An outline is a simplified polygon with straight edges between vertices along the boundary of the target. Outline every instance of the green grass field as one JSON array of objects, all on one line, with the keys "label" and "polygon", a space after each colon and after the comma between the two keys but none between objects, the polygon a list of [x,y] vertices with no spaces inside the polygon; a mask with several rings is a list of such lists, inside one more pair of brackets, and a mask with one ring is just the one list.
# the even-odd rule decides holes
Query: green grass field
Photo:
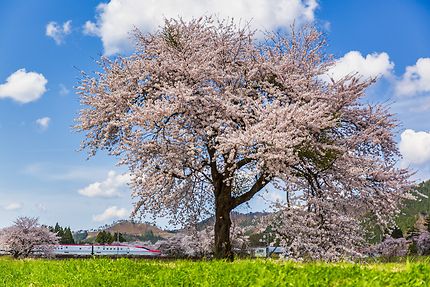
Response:
[{"label": "green grass field", "polygon": [[331,264],[323,263],[299,263],[265,260],[238,260],[233,263],[229,263],[221,261],[169,261],[118,259],[87,259],[47,260],[37,259],[15,260],[7,258],[0,258],[0,286],[430,286],[430,262],[403,263],[356,264],[348,263]]}]

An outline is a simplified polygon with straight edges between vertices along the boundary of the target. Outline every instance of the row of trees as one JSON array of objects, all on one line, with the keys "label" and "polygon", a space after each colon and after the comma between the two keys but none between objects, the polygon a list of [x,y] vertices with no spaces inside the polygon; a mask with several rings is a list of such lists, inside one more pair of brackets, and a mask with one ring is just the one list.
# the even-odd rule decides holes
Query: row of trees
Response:
[{"label": "row of trees", "polygon": [[104,231],[99,232],[96,237],[95,242],[101,244],[110,244],[114,242],[125,242],[126,240],[122,234],[123,233],[116,232],[113,234],[107,231],[102,230]]},{"label": "row of trees", "polygon": [[55,233],[59,238],[59,243],[62,244],[75,244],[75,241],[71,230],[70,227],[66,227],[64,228],[59,225],[58,223],[58,221],[54,227],[50,226],[48,228],[51,232]]},{"label": "row of trees", "polygon": [[375,244],[367,244],[363,250],[363,254],[373,256],[381,256],[388,259],[410,255],[412,256],[417,255],[423,256],[424,255],[430,255],[430,215],[421,213],[419,213],[410,219],[412,226],[406,229],[404,232],[398,227],[393,228],[390,234],[383,236],[383,240],[378,242]]}]

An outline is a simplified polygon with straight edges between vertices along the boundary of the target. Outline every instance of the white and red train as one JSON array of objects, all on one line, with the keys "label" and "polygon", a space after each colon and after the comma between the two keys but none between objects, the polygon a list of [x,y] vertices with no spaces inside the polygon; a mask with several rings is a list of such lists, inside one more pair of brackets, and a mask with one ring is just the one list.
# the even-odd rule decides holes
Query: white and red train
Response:
[{"label": "white and red train", "polygon": [[162,253],[158,250],[154,250],[143,246],[135,245],[125,245],[121,244],[105,245],[92,245],[70,244],[61,244],[54,247],[53,254],[61,256],[86,256],[91,255],[114,256],[158,256]]}]

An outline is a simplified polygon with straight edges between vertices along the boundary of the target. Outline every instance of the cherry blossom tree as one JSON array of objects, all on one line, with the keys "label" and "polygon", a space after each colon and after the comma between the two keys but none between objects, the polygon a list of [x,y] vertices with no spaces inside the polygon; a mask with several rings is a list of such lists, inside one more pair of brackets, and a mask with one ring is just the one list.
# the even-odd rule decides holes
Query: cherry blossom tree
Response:
[{"label": "cherry blossom tree", "polygon": [[355,73],[336,81],[327,81],[326,72],[335,63],[325,51],[325,40],[321,33],[312,27],[293,28],[290,34],[268,33],[264,40],[255,40],[254,33],[247,26],[239,27],[231,21],[218,21],[211,18],[203,18],[186,22],[179,20],[166,20],[164,28],[152,34],[144,34],[135,30],[136,52],[129,56],[118,56],[113,59],[102,57],[100,61],[101,71],[92,76],[84,73],[78,89],[83,107],[78,118],[76,128],[87,135],[82,145],[93,156],[97,150],[103,149],[120,158],[120,163],[128,166],[131,174],[131,187],[136,200],[135,213],[169,216],[176,223],[194,222],[211,214],[215,214],[214,240],[216,258],[232,258],[230,234],[231,223],[230,212],[269,186],[284,190],[286,199],[285,208],[300,206],[304,211],[313,213],[320,221],[316,226],[325,221],[325,215],[335,205],[337,213],[353,218],[358,214],[372,213],[382,225],[388,225],[402,198],[407,197],[409,171],[394,168],[398,154],[392,131],[397,124],[385,106],[362,104],[365,91],[376,79],[362,79]]},{"label": "cherry blossom tree", "polygon": [[0,245],[4,246],[9,253],[15,258],[24,258],[34,253],[37,253],[41,255],[48,256],[51,254],[56,244],[58,244],[58,238],[56,234],[49,231],[47,227],[40,226],[37,218],[24,217],[20,217],[15,220],[14,225],[4,228],[0,232]]}]

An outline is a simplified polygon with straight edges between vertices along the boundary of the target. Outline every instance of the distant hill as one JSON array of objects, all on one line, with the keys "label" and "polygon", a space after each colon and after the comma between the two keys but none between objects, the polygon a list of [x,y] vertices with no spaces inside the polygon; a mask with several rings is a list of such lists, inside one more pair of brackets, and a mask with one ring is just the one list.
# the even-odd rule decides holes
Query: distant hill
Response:
[{"label": "distant hill", "polygon": [[87,235],[84,241],[93,242],[95,238],[100,231],[107,231],[113,234],[117,232],[121,233],[125,237],[127,241],[152,241],[160,239],[165,239],[174,235],[171,232],[165,231],[153,225],[146,223],[142,223],[134,222],[126,220],[122,220],[113,223],[113,224],[103,227],[98,230],[87,231]]},{"label": "distant hill", "polygon": [[[109,225],[105,225],[97,230],[88,231],[82,230],[74,234],[75,240],[78,242],[82,241],[85,242],[93,242],[100,231],[107,231],[113,234],[117,232],[121,233],[127,241],[150,241],[154,242],[161,239],[166,239],[172,236],[176,233],[183,230],[175,230],[171,231],[163,230],[153,225],[146,223],[139,223],[127,220],[120,220]],[[240,226],[245,227],[250,226],[254,226],[256,221],[269,213],[257,212],[253,212],[245,214],[244,213],[232,212],[231,216],[233,221]],[[197,224],[197,229],[201,230],[210,225],[214,225],[214,216],[202,221]]]},{"label": "distant hill", "polygon": [[408,229],[416,224],[421,225],[422,223],[423,217],[430,214],[430,180],[428,180],[419,184],[416,188],[416,192],[417,200],[409,200],[405,202],[405,205],[396,221],[399,227],[403,231],[404,235]]},{"label": "distant hill", "polygon": [[158,226],[151,225],[147,223],[137,223],[129,221],[121,221],[105,229],[105,231],[108,231],[112,233],[118,232],[120,233],[138,236],[146,233],[151,232],[155,235],[158,236],[165,238],[172,236],[172,234],[157,227]]}]

